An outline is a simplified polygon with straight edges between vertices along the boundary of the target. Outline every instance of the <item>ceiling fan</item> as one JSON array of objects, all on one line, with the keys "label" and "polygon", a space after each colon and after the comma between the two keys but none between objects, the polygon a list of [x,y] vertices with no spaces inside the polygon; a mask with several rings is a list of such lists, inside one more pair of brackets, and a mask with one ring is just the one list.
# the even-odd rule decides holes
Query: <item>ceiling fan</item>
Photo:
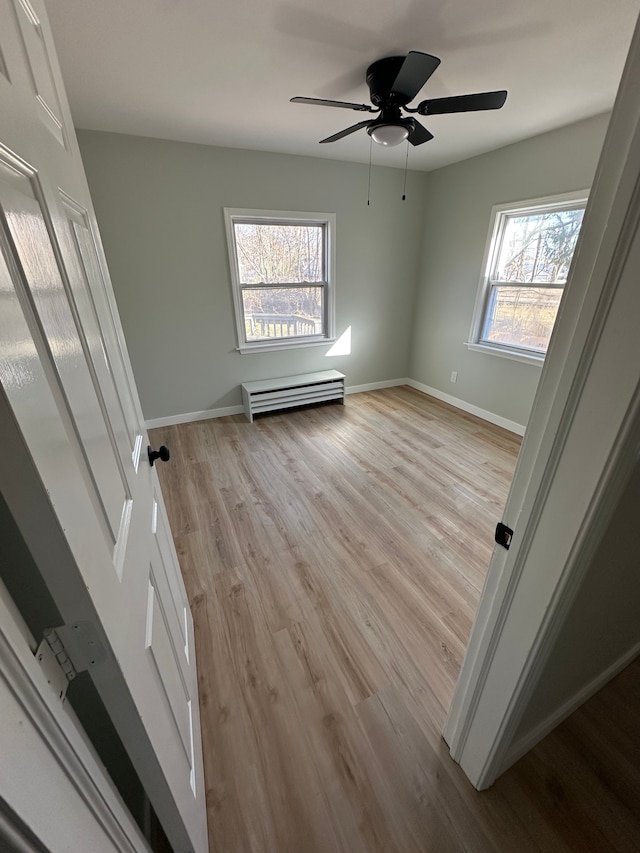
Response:
[{"label": "ceiling fan", "polygon": [[414,109],[407,106],[415,97],[440,64],[440,59],[423,52],[411,51],[406,56],[394,56],[381,59],[370,65],[365,75],[373,106],[340,101],[302,97],[293,97],[290,102],[336,107],[362,112],[377,113],[375,118],[360,122],[319,141],[323,143],[335,142],[364,127],[374,142],[384,146],[395,146],[408,139],[409,143],[416,146],[432,140],[434,135],[412,116],[403,116],[403,111],[424,116],[451,113],[499,109],[505,104],[507,94],[505,90],[423,100]]}]

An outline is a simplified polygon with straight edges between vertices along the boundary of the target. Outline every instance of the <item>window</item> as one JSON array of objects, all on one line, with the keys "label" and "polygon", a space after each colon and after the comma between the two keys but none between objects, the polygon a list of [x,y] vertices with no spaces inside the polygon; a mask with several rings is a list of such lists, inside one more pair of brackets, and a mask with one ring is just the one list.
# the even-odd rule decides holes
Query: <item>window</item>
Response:
[{"label": "window", "polygon": [[238,347],[241,352],[328,343],[334,339],[334,242],[335,214],[300,213],[242,210],[225,208],[225,215],[238,339]]},{"label": "window", "polygon": [[546,352],[578,238],[586,204],[586,191],[505,206],[494,207],[483,275],[476,304],[469,347],[527,361],[542,361]]}]

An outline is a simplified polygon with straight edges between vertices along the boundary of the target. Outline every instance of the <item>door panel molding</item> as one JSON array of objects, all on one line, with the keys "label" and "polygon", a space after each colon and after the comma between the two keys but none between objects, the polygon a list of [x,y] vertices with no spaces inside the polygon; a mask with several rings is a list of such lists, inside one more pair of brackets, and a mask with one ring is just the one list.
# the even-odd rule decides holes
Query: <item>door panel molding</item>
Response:
[{"label": "door panel molding", "polygon": [[67,147],[67,134],[60,104],[61,100],[52,71],[52,64],[44,38],[40,19],[29,0],[15,0],[14,4],[22,38],[22,42],[34,93],[42,123],[63,147]]}]

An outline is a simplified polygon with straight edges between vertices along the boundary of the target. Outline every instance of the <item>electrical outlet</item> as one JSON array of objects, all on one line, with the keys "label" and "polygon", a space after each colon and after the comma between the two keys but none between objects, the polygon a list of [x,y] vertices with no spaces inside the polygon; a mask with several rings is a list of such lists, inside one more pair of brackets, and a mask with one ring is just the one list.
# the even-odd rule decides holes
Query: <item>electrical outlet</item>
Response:
[{"label": "electrical outlet", "polygon": [[454,370],[455,371],[451,371],[450,382],[454,384],[457,382],[458,372]]}]

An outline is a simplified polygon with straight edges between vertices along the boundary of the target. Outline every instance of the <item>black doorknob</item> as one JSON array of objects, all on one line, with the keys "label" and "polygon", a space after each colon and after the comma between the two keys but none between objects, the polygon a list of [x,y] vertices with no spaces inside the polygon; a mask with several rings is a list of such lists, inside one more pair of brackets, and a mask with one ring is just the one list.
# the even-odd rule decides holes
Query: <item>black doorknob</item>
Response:
[{"label": "black doorknob", "polygon": [[159,450],[153,450],[149,444],[148,449],[148,457],[150,465],[153,467],[155,459],[159,459],[164,462],[168,461],[170,458],[170,452],[169,448],[165,445],[160,446]]}]

